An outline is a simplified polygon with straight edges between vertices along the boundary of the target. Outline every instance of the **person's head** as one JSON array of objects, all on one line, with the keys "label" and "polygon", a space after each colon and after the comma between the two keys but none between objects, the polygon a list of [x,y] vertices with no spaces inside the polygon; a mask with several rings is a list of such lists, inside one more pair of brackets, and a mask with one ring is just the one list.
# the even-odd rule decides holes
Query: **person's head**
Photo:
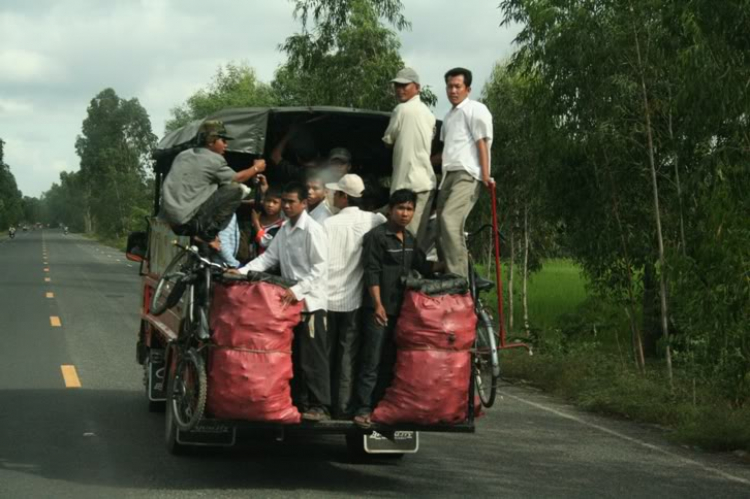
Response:
[{"label": "person's head", "polygon": [[360,207],[363,194],[365,190],[365,184],[361,177],[355,174],[348,174],[341,177],[338,182],[326,184],[326,188],[334,192],[334,206],[339,209],[343,209],[349,207]]},{"label": "person's head", "polygon": [[400,189],[393,192],[390,197],[388,205],[389,207],[389,221],[402,229],[409,225],[414,215],[414,211],[416,207],[417,199],[416,193],[408,189]]},{"label": "person's head", "polygon": [[309,209],[314,209],[318,204],[324,200],[326,195],[325,182],[322,173],[318,170],[310,170],[306,177],[306,184],[308,196],[307,197]]},{"label": "person's head", "polygon": [[274,217],[278,216],[281,210],[281,202],[282,194],[280,190],[274,187],[270,187],[268,191],[265,194],[262,202],[263,206],[264,213],[269,217]]},{"label": "person's head", "polygon": [[421,88],[418,74],[411,68],[404,68],[399,71],[394,79],[391,80],[394,86],[394,90],[397,100],[402,103],[407,101],[419,94]]},{"label": "person's head", "polygon": [[338,147],[333,149],[329,152],[327,164],[328,164],[328,170],[335,179],[339,179],[348,173],[351,169],[352,154],[345,148],[341,147]]},{"label": "person's head", "polygon": [[227,131],[223,123],[219,120],[209,120],[202,123],[198,131],[198,144],[218,154],[223,155],[227,148],[227,141],[234,139],[226,133]]},{"label": "person's head", "polygon": [[471,90],[472,78],[472,74],[470,70],[458,67],[450,70],[445,73],[446,91],[447,96],[452,105],[456,106],[462,102],[468,97]]},{"label": "person's head", "polygon": [[307,207],[307,189],[305,185],[299,182],[290,182],[283,187],[281,201],[282,209],[287,218],[294,223]]}]

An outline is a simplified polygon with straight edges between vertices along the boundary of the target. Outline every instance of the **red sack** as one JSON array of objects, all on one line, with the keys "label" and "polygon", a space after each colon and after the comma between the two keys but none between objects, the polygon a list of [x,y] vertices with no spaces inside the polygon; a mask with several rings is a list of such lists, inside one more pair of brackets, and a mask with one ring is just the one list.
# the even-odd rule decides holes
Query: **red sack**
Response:
[{"label": "red sack", "polygon": [[467,350],[472,347],[476,334],[476,324],[477,320],[470,294],[430,296],[417,291],[408,290],[405,294],[395,333],[395,341],[399,349],[418,348],[416,349],[431,348],[453,350]]},{"label": "red sack", "polygon": [[384,398],[373,411],[372,421],[384,424],[410,423],[427,425],[462,423],[467,418],[471,362],[470,350],[475,338],[477,321],[470,294],[431,296],[412,290],[407,290],[396,328],[397,357],[392,385],[386,390]]},{"label": "red sack", "polygon": [[240,282],[216,285],[214,292],[210,316],[214,348],[209,356],[207,411],[217,418],[297,424],[302,419],[297,409],[292,403],[290,381],[293,377],[291,351],[293,329],[299,322],[303,305],[299,302],[282,308],[280,299],[285,291],[283,287],[264,282]]}]

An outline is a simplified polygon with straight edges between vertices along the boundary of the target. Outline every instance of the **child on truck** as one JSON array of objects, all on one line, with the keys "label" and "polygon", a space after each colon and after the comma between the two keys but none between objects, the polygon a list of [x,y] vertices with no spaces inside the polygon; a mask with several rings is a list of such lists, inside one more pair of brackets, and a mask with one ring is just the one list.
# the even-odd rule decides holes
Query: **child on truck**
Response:
[{"label": "child on truck", "polygon": [[253,210],[252,215],[253,228],[255,235],[254,239],[256,247],[256,255],[261,255],[270,245],[275,235],[276,235],[285,221],[281,213],[281,193],[279,189],[274,187],[269,187],[264,196],[262,203],[262,211]]}]

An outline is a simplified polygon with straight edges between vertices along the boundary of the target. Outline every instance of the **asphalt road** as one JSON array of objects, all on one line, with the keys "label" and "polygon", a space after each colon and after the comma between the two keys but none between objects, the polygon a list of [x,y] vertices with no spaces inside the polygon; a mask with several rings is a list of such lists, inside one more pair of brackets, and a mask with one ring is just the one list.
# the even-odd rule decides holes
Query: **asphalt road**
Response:
[{"label": "asphalt road", "polygon": [[670,444],[661,430],[589,415],[542,394],[519,387],[502,386],[502,399],[478,424],[477,434],[421,434],[421,451],[402,460],[382,460],[357,465],[350,462],[341,436],[294,438],[280,444],[260,437],[232,450],[208,451],[184,457],[169,456],[163,445],[163,414],[148,412],[142,386],[142,372],[133,355],[138,322],[139,282],[137,265],[127,262],[120,253],[74,234],[64,235],[58,230],[39,230],[0,241],[0,497],[16,498],[151,497],[313,497],[392,496],[561,497],[737,497],[750,498],[750,465],[733,456],[701,453]]}]

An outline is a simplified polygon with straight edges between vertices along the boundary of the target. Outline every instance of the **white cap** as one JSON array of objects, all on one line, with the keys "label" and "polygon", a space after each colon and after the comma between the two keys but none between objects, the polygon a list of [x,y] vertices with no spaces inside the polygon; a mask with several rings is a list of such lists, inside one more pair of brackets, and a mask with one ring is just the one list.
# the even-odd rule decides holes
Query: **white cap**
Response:
[{"label": "white cap", "polygon": [[362,197],[365,187],[364,183],[361,177],[355,174],[346,174],[336,183],[329,183],[325,185],[326,188],[333,191],[341,191],[352,197],[358,198]]}]

